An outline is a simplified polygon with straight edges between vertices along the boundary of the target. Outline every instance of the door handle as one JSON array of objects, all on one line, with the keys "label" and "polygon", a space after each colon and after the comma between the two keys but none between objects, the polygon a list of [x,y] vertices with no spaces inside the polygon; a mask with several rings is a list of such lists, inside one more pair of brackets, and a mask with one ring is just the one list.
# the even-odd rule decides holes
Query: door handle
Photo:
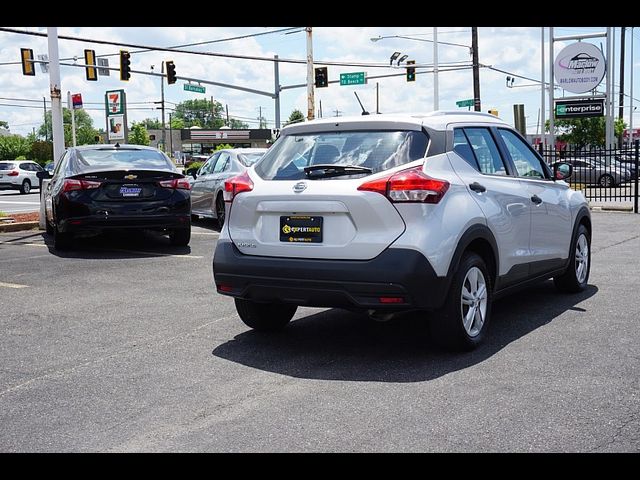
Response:
[{"label": "door handle", "polygon": [[531,201],[537,205],[542,203],[542,199],[536,195],[535,194],[531,197]]},{"label": "door handle", "polygon": [[481,193],[486,191],[486,188],[482,185],[477,182],[474,182],[469,185],[469,188],[473,191],[478,192],[476,193]]}]

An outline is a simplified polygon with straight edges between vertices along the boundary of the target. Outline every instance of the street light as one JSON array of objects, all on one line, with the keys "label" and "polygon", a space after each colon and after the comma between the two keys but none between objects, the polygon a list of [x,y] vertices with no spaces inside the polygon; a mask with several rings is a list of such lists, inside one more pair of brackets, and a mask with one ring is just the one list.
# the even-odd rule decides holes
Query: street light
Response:
[{"label": "street light", "polygon": [[401,54],[401,52],[395,52],[391,55],[390,60],[390,65],[392,65],[394,60],[398,58]]},{"label": "street light", "polygon": [[397,66],[398,66],[409,57],[405,54],[400,57],[397,62]]}]

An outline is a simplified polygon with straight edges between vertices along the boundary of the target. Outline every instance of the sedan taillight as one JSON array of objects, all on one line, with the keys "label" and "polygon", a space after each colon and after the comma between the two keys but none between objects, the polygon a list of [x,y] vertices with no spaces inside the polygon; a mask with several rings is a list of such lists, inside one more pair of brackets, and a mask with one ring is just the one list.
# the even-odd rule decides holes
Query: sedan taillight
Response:
[{"label": "sedan taillight", "polygon": [[62,190],[64,192],[74,191],[79,190],[84,190],[95,189],[101,186],[101,182],[84,180],[72,179],[65,179],[63,183]]},{"label": "sedan taillight", "polygon": [[422,167],[420,166],[391,174],[389,176],[367,182],[359,186],[357,190],[364,191],[370,191],[382,194],[394,203],[406,202],[435,204],[439,202],[449,188],[449,182],[432,178],[422,172]]},{"label": "sedan taillight", "polygon": [[225,180],[223,197],[225,202],[232,202],[235,197],[240,193],[253,190],[254,184],[247,172],[246,171],[240,175],[231,178],[226,181]]},{"label": "sedan taillight", "polygon": [[159,183],[161,187],[175,189],[180,189],[191,190],[191,185],[186,178],[177,178],[175,179],[160,181]]}]

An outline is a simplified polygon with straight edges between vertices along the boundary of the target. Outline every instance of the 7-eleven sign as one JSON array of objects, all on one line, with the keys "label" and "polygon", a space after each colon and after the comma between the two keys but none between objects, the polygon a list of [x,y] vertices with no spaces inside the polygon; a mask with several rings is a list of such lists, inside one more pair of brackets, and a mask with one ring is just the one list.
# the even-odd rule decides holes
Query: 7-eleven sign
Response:
[{"label": "7-eleven sign", "polygon": [[124,104],[123,100],[124,96],[124,90],[117,90],[115,91],[107,91],[105,95],[106,110],[107,116],[116,115],[120,115],[124,114]]}]

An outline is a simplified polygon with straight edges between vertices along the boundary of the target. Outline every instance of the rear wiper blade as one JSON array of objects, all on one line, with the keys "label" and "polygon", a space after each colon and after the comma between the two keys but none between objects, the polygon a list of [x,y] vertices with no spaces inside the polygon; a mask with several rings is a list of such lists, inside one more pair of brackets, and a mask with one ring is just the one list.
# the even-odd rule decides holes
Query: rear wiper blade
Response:
[{"label": "rear wiper blade", "polygon": [[371,168],[354,165],[317,164],[317,165],[308,166],[303,169],[308,178],[326,178],[349,175],[365,173],[373,173]]}]

